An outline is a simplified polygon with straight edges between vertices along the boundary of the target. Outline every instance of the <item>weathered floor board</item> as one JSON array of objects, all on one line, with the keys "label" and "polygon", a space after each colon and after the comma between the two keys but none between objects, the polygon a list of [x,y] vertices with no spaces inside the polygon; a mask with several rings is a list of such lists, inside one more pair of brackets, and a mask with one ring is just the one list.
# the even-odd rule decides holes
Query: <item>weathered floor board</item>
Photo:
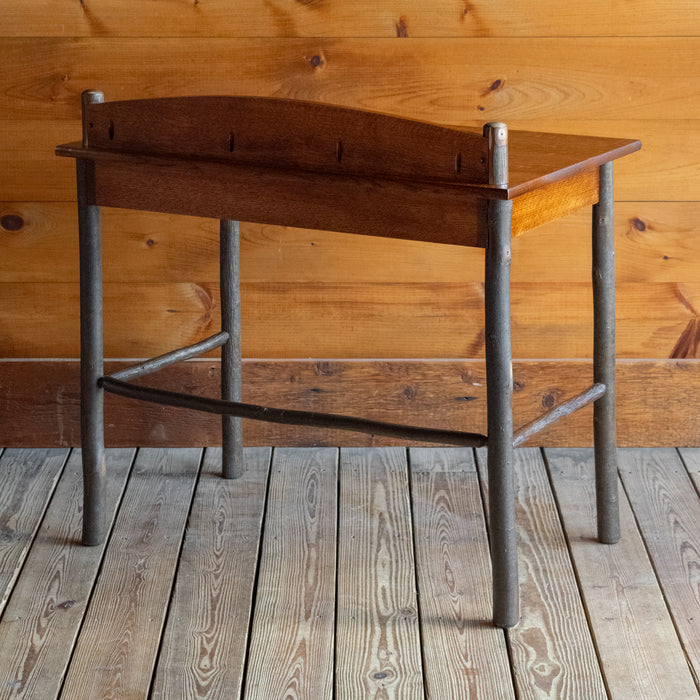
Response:
[{"label": "weathered floor board", "polygon": [[83,699],[123,698],[348,699],[512,700],[516,698],[698,699],[700,595],[700,449],[620,451],[622,541],[613,547],[595,542],[593,467],[590,449],[517,450],[515,464],[522,614],[520,624],[507,633],[490,625],[491,586],[484,498],[484,452],[458,448],[246,449],[246,474],[239,480],[224,480],[219,473],[220,449],[108,450],[110,534],[103,547],[80,546],[80,452],[11,449],[0,454],[0,578],[5,603],[0,615],[0,698]]},{"label": "weathered floor board", "polygon": [[141,449],[139,453],[108,546],[102,568],[66,678],[63,695],[68,698],[98,698],[137,697],[150,683],[179,554],[182,536],[201,459],[201,449],[170,450]]},{"label": "weathered floor board", "polygon": [[[0,689],[11,689],[12,697],[41,698],[46,700],[57,697],[102,559],[104,546],[86,547],[78,546],[82,533],[81,507],[82,503],[80,451],[75,450],[68,462],[23,568],[21,584],[15,588],[0,623]],[[106,461],[109,478],[106,502],[108,521],[112,519],[120,500],[133,459],[134,449],[109,450]]]},{"label": "weathered floor board", "polygon": [[503,630],[489,624],[492,603],[489,552],[473,450],[452,448],[442,449],[412,448],[410,454],[417,576],[422,626],[425,684],[430,698],[515,698]]},{"label": "weathered floor board", "polygon": [[64,449],[31,450],[27,449],[7,449],[0,459],[0,608],[1,612],[23,563],[68,455],[68,451]]},{"label": "weathered floor board", "polygon": [[250,658],[245,697],[250,698],[325,698],[333,696],[333,662],[335,575],[337,449],[289,449],[275,449],[265,523],[265,536],[251,637]]},{"label": "weathered floor board", "polygon": [[700,495],[700,448],[681,448],[679,451],[691,478],[696,486],[696,489]]},{"label": "weathered floor board", "polygon": [[153,691],[153,698],[235,697],[240,692],[246,656],[247,637],[270,460],[270,448],[245,448],[246,471],[241,479],[221,479],[221,448],[208,448],[206,453],[188,524]]},{"label": "weathered floor board", "polygon": [[336,667],[336,697],[340,700],[352,698],[393,698],[409,700],[423,697],[420,640],[409,498],[406,452],[402,448],[341,449],[339,483],[339,518]]},{"label": "weathered floor board", "polygon": [[670,611],[682,642],[696,683],[700,686],[700,501],[687,472],[676,451],[672,449],[659,449],[652,452],[638,449],[625,449],[620,451],[619,466],[621,477],[630,500]]},{"label": "weathered floor board", "polygon": [[613,698],[642,698],[646,700],[695,697],[695,685],[653,569],[626,496],[620,487],[621,540],[615,545],[601,545],[596,541],[594,470],[593,449],[569,450],[549,449],[545,452],[571,552],[607,686]]},{"label": "weathered floor board", "polygon": [[[521,608],[520,623],[509,632],[513,659],[514,675],[519,698],[569,698],[573,700],[607,697],[564,536],[540,451],[532,448],[516,449],[514,462]],[[486,478],[486,451],[480,448],[477,452],[481,474]],[[483,478],[484,490],[487,493],[487,480]]]}]

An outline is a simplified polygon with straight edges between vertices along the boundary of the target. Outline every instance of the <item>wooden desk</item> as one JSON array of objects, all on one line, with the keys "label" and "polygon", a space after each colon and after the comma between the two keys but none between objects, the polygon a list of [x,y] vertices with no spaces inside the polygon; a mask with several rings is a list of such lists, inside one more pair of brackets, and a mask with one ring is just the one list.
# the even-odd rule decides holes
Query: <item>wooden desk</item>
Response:
[{"label": "wooden desk", "polygon": [[[228,97],[188,97],[104,103],[101,92],[83,93],[83,141],[58,147],[57,154],[77,159],[81,276],[81,418],[85,499],[83,540],[94,545],[104,540],[104,483],[103,392],[108,391],[133,398],[222,414],[224,477],[236,478],[243,468],[241,418],[354,430],[424,441],[488,447],[490,529],[494,585],[494,623],[507,628],[518,621],[517,564],[511,451],[545,425],[595,400],[594,419],[599,540],[612,544],[619,538],[616,473],[613,200],[612,161],[641,148],[638,141],[529,132],[509,132],[504,124],[488,124],[481,133],[327,105],[266,98]],[[241,404],[238,226],[239,220],[486,248],[485,283],[488,435],[398,425],[350,417]],[[100,206],[109,206],[217,218],[221,223],[222,330],[210,338],[104,378],[103,374]],[[513,430],[510,328],[510,238],[584,206],[593,206],[594,374],[592,388],[517,431]],[[129,380],[220,346],[222,350],[222,399],[189,396],[138,386]]]}]

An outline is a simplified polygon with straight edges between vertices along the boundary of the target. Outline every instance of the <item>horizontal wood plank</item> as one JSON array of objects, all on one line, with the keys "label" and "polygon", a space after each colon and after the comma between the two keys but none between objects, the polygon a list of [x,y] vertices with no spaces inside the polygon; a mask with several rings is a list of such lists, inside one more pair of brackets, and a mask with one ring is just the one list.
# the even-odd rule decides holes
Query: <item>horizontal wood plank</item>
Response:
[{"label": "horizontal wood plank", "polygon": [[573,450],[547,449],[545,453],[577,575],[607,687],[612,698],[632,697],[662,700],[666,698],[694,698],[696,690],[674,627],[668,616],[665,601],[626,496],[620,487],[620,506],[621,538],[616,545],[601,545],[596,538],[596,512],[593,450]]},{"label": "horizontal wood plank", "polygon": [[117,0],[91,0],[77,4],[53,1],[41,7],[19,0],[6,0],[0,12],[1,36],[92,36],[97,37],[210,36],[262,38],[308,36],[445,37],[540,36],[686,36],[700,34],[700,21],[691,0],[661,6],[652,0],[642,0],[633,4],[593,0],[584,7],[572,6],[562,13],[558,0],[543,0],[526,6],[501,0],[466,2],[462,0],[435,0],[429,4],[416,0],[386,0],[380,3],[364,0],[352,3],[328,4],[271,2],[261,6],[256,0],[239,0],[234,4],[222,0],[185,4],[169,2],[155,6],[145,3],[126,8]]},{"label": "horizontal wood plank", "polygon": [[[94,204],[228,219],[291,225],[375,236],[484,247],[479,221],[487,203],[476,196],[477,189],[464,191],[458,188],[420,187],[409,181],[356,178],[349,188],[347,178],[338,175],[248,167],[229,168],[226,164],[144,159],[140,162],[112,161],[96,159],[94,167]],[[513,231],[527,228],[528,219],[513,217]],[[275,203],[271,205],[271,192]]]},{"label": "horizontal wood plank", "polygon": [[[333,283],[343,276],[357,283],[375,283],[397,278],[419,283],[482,282],[484,277],[484,253],[480,250],[407,241],[247,223],[241,223],[241,278],[244,284],[264,282],[291,283],[313,279],[315,283]],[[178,282],[189,279],[218,279],[219,224],[217,220],[106,208],[102,211],[104,278],[109,283]],[[700,220],[700,202],[618,202],[615,206],[616,282],[700,282],[700,237],[694,234],[694,222]],[[0,282],[78,282],[77,207],[72,202],[4,202],[0,204],[0,239],[3,251]],[[590,283],[591,251],[591,211],[587,208],[543,226],[513,241],[512,280],[515,284],[537,280],[542,283]],[[37,264],[37,252],[52,265]]]},{"label": "horizontal wood plank", "polygon": [[[486,385],[483,361],[297,361],[244,361],[244,400],[265,405],[341,413],[381,420],[483,433],[486,428]],[[681,360],[677,361],[618,361],[618,439],[620,445],[700,445],[700,424],[691,418],[698,414],[696,399],[700,394],[700,362]],[[6,445],[79,445],[79,365],[78,361],[0,362],[0,411]],[[220,445],[220,420],[215,416],[146,404],[109,395],[106,400],[106,431],[108,444],[116,446],[145,445],[161,446]],[[514,366],[514,412],[516,426],[524,425],[561,401],[590,386],[593,365],[585,361],[515,361]],[[390,444],[386,439],[360,434],[244,421],[244,435],[247,445],[359,445]],[[149,380],[151,386],[210,396],[219,395],[219,362],[201,360],[164,370]],[[539,433],[529,444],[556,446],[590,446],[592,442],[592,408],[586,408]],[[118,363],[107,363],[108,370],[125,366]]]},{"label": "horizontal wood plank", "polygon": [[[688,89],[687,76],[695,75],[699,46],[693,37],[618,38],[582,38],[500,39],[409,39],[398,42],[391,39],[278,39],[262,42],[256,39],[189,39],[4,38],[3,43],[4,70],[0,78],[0,93],[15,97],[6,103],[3,119],[80,119],[80,90],[89,88],[104,91],[106,100],[178,95],[245,94],[293,97],[388,112],[398,111],[404,116],[455,124],[474,118],[481,121],[521,119],[620,119],[621,105],[633,105],[635,119],[677,119],[679,115],[698,114],[698,92]],[[172,81],[172,66],[177,66],[177,81]]]},{"label": "horizontal wood plank", "polygon": [[[326,283],[243,283],[241,290],[243,356],[257,358],[337,357],[354,358],[480,358],[484,351],[483,282],[416,283],[396,278],[372,284],[356,283],[349,279]],[[220,330],[218,280],[197,279],[173,283],[104,284],[105,353],[106,357],[150,357],[200,340]],[[617,356],[624,359],[700,357],[696,310],[700,308],[700,282],[665,283],[623,282],[617,285]],[[517,358],[586,358],[592,355],[592,293],[590,283],[548,284],[534,281],[512,283],[512,355]],[[0,283],[3,306],[0,316],[0,355],[8,358],[79,357],[79,291],[77,283]]]},{"label": "horizontal wood plank", "polygon": [[[329,176],[438,179],[448,183],[488,184],[488,140],[477,130],[458,130],[369,111],[305,101],[263,97],[214,95],[94,102],[86,104],[83,109],[85,128],[83,143],[89,150],[61,147],[59,154],[74,151],[76,157],[92,157],[99,162],[109,152],[109,161],[128,161],[128,154],[175,157],[181,159],[287,171],[312,172]],[[580,144],[578,140],[570,144],[566,137],[555,136],[553,144],[542,150],[546,160],[563,151],[568,155]],[[584,145],[582,153],[574,152],[575,161],[611,150],[619,145],[593,141]],[[456,155],[461,155],[463,167],[455,168]]]}]

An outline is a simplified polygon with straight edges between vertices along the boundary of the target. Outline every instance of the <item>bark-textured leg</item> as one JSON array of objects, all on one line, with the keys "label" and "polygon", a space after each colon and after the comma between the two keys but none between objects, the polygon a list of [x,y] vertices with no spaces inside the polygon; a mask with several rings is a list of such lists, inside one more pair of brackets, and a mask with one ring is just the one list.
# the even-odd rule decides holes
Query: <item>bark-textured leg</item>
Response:
[{"label": "bark-textured leg", "polygon": [[[238,221],[222,220],[220,224],[220,276],[221,320],[222,330],[228,332],[230,338],[222,347],[221,376],[221,392],[224,400],[241,402],[242,398],[241,355],[240,279],[239,270],[239,225]],[[243,475],[244,469],[242,430],[241,419],[232,416],[222,415],[222,470],[224,478],[237,478]]]},{"label": "bark-textured leg", "polygon": [[594,319],[594,382],[605,384],[606,394],[596,401],[594,408],[594,428],[598,538],[603,543],[614,544],[619,540],[620,534],[617,474],[616,435],[615,348],[615,279],[613,162],[600,166],[599,202],[593,207],[593,271]]},{"label": "bark-textured leg", "polygon": [[[512,202],[508,200],[490,200],[488,204],[488,238],[485,263],[485,340],[487,384],[488,436],[488,463],[491,551],[493,574],[493,601],[494,623],[501,627],[512,627],[519,620],[519,603],[513,469],[512,368],[510,326],[510,278]],[[485,125],[484,133],[489,139],[491,184],[505,185],[508,179],[507,130],[505,125],[497,123]]]},{"label": "bark-textured leg", "polygon": [[103,337],[100,208],[88,203],[92,163],[78,159],[77,164],[80,268],[81,384],[81,434],[84,500],[83,517],[83,543],[87,545],[97,545],[103,542],[105,535],[105,506],[106,472],[104,458],[104,391],[98,383],[103,374]]},{"label": "bark-textured leg", "polygon": [[[104,456],[104,393],[99,381],[103,374],[102,266],[100,210],[92,201],[91,193],[93,189],[93,162],[78,159],[76,163],[79,230],[80,278],[81,386],[81,434],[83,481],[83,544],[88,545],[100,545],[106,536],[105,508],[106,488],[106,470]],[[81,100],[83,111],[82,140],[84,146],[88,146],[91,125],[86,122],[85,109],[87,104],[104,102],[104,97],[101,92],[89,90],[82,93]]]}]

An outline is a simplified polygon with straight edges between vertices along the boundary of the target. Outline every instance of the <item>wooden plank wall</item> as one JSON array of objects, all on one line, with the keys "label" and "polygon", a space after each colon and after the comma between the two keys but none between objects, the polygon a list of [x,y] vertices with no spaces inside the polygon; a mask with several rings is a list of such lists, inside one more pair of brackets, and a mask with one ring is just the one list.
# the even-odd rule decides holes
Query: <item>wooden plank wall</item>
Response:
[{"label": "wooden plank wall", "polygon": [[[700,444],[700,234],[700,7],[695,0],[596,0],[579,6],[548,0],[521,3],[505,0],[266,0],[204,0],[125,3],[118,0],[3,0],[0,7],[0,366],[0,444],[73,444],[77,436],[74,363],[58,362],[78,356],[78,276],[73,164],[53,156],[54,145],[79,138],[79,93],[86,88],[101,89],[108,99],[212,93],[279,96],[324,101],[457,125],[478,126],[489,120],[505,120],[513,128],[641,138],[644,150],[616,166],[616,226],[618,294],[618,356],[626,361],[619,388],[630,406],[619,416],[625,445]],[[280,378],[278,361],[298,358],[379,359],[355,386],[371,398],[370,374],[392,381],[393,361],[423,359],[429,375],[439,360],[464,360],[465,373],[481,371],[483,352],[483,251],[247,224],[242,227],[244,356],[256,359],[254,390],[275,396],[271,382]],[[149,356],[205,336],[217,329],[217,225],[203,220],[129,212],[104,211],[106,354],[114,358]],[[515,240],[513,255],[513,356],[547,360],[563,371],[537,373],[529,361],[519,381],[529,396],[516,423],[532,418],[551,398],[580,390],[588,378],[570,358],[591,358],[589,212],[581,212]],[[293,364],[285,376],[312,407],[332,379]],[[163,411],[158,424],[138,437],[152,444],[218,440],[178,430]],[[248,443],[324,441],[319,435],[248,426]],[[590,444],[590,432],[585,428],[550,432],[545,444]],[[373,411],[388,418],[407,396],[391,393]],[[126,403],[109,418],[116,425],[127,412],[131,426],[142,409]],[[441,420],[445,410],[427,404],[423,424]],[[111,443],[131,444],[135,433],[115,428]],[[420,384],[414,384],[413,403],[422,408]],[[211,373],[211,363],[201,363],[202,378]],[[323,407],[342,412],[342,400]],[[193,383],[194,369],[179,381]]]}]

